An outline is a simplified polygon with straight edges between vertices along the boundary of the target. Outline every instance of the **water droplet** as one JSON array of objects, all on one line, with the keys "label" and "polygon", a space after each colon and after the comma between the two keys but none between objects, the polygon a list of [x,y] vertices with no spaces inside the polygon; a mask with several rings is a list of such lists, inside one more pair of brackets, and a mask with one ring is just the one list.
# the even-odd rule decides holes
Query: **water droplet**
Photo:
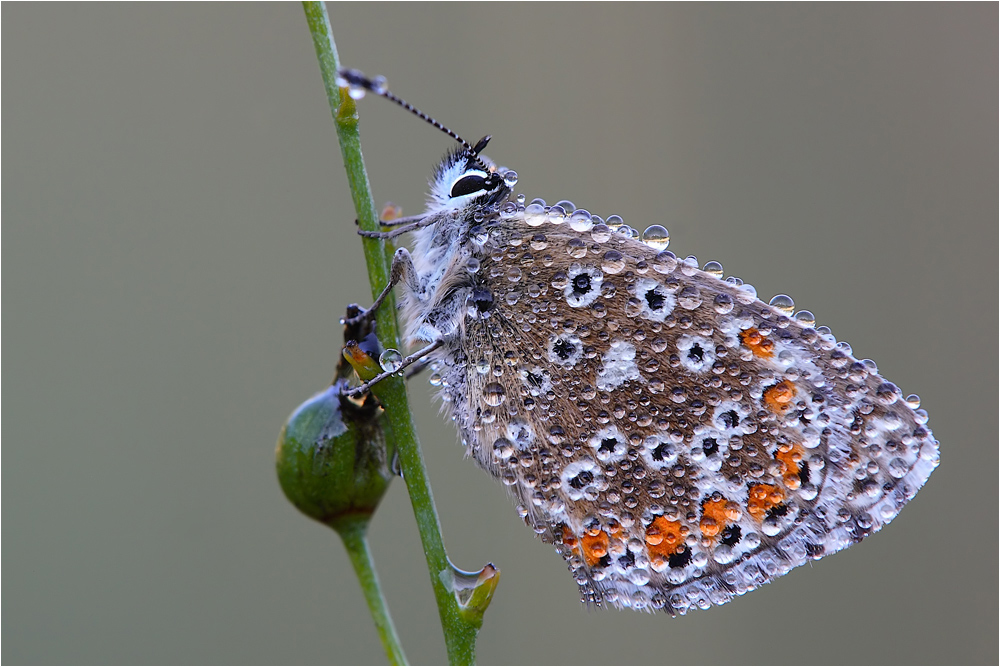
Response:
[{"label": "water droplet", "polygon": [[816,498],[818,494],[818,488],[812,484],[808,483],[801,486],[798,491],[799,496],[804,500],[810,501]]},{"label": "water droplet", "polygon": [[625,260],[622,254],[615,250],[609,250],[603,255],[601,266],[602,270],[609,274],[616,274],[621,272],[625,267]]},{"label": "water droplet", "polygon": [[398,350],[390,348],[383,351],[379,357],[379,364],[385,372],[394,373],[400,369],[402,365],[403,357]]},{"label": "water droplet", "polygon": [[517,204],[513,203],[515,202],[508,201],[501,207],[500,211],[500,215],[501,219],[510,219],[516,216],[518,209]]},{"label": "water droplet", "polygon": [[801,310],[794,314],[793,320],[806,327],[814,327],[816,322],[815,317],[809,310]]},{"label": "water droplet", "polygon": [[492,293],[488,290],[475,287],[466,299],[467,316],[471,318],[480,318],[485,319],[489,317],[494,305],[494,298]]},{"label": "water droplet", "polygon": [[778,294],[771,299],[769,303],[770,306],[778,310],[785,315],[792,315],[794,308],[794,301],[788,295],[782,294]]},{"label": "water droplet", "polygon": [[876,392],[876,398],[884,405],[893,405],[899,398],[900,391],[897,386],[890,382],[884,382],[877,387]]},{"label": "water droplet", "polygon": [[476,225],[469,229],[469,235],[471,240],[480,245],[485,244],[489,239],[489,233],[483,225]]},{"label": "water droplet", "polygon": [[548,221],[552,224],[562,224],[566,219],[566,212],[564,208],[558,204],[551,207],[547,212]]},{"label": "water droplet", "polygon": [[713,557],[715,561],[721,564],[728,564],[734,560],[735,556],[731,548],[725,545],[720,545],[714,549]]},{"label": "water droplet", "polygon": [[590,213],[584,209],[579,209],[570,214],[569,223],[570,227],[575,231],[580,232],[590,231],[595,224]]},{"label": "water droplet", "polygon": [[642,241],[648,245],[658,250],[663,250],[667,248],[670,240],[668,230],[664,227],[660,225],[650,225],[642,234]]},{"label": "water droplet", "polygon": [[501,404],[505,398],[505,391],[502,385],[495,382],[491,382],[486,385],[484,389],[484,399],[487,404],[495,407]]},{"label": "water droplet", "polygon": [[563,290],[566,286],[570,284],[570,280],[567,274],[563,271],[559,271],[552,277],[551,285],[558,290]]},{"label": "water droplet", "polygon": [[[636,586],[643,586],[649,583],[650,579],[647,569],[634,568],[628,572],[629,581]],[[640,599],[643,603],[646,599],[642,597]]]},{"label": "water droplet", "polygon": [[910,394],[905,398],[905,402],[907,406],[914,410],[920,407],[921,400],[919,395],[914,394]]},{"label": "water droplet", "polygon": [[529,242],[530,247],[534,250],[543,250],[549,246],[545,234],[539,233],[532,236]]},{"label": "water droplet", "polygon": [[524,213],[525,222],[527,225],[537,227],[545,223],[546,219],[544,204],[537,203],[537,200],[526,207]]},{"label": "water droplet", "polygon": [[624,224],[623,220],[620,216],[616,215],[611,215],[606,219],[606,224],[612,231],[616,231]]},{"label": "water droplet", "polygon": [[493,452],[498,458],[505,459],[509,459],[514,453],[514,444],[506,438],[497,438],[493,443]]},{"label": "water droplet", "polygon": [[596,224],[591,230],[591,236],[594,242],[601,244],[606,243],[611,237],[611,229],[605,224]]},{"label": "water droplet", "polygon": [[435,372],[429,376],[428,381],[430,385],[436,387],[441,386],[443,382],[443,378],[440,374]]},{"label": "water droplet", "polygon": [[508,187],[513,188],[517,183],[518,179],[518,175],[515,171],[511,170],[507,170],[503,175],[503,179],[505,183]]},{"label": "water droplet", "polygon": [[715,261],[709,261],[704,266],[703,270],[711,275],[716,278],[722,279],[724,272],[723,266],[719,262]]},{"label": "water droplet", "polygon": [[696,256],[692,255],[689,255],[682,261],[681,266],[682,273],[688,276],[692,276],[697,272],[699,264]]},{"label": "water droplet", "polygon": [[716,295],[713,302],[714,309],[720,314],[726,314],[732,311],[734,307],[734,303],[732,298],[729,294],[721,293]]},{"label": "water droplet", "polygon": [[896,479],[900,479],[906,475],[909,471],[909,466],[904,459],[898,458],[891,459],[888,465],[888,470],[891,476]]},{"label": "water droplet", "polygon": [[474,257],[470,257],[466,263],[466,267],[467,271],[471,274],[475,274],[480,268],[480,261]]},{"label": "water droplet", "polygon": [[695,286],[687,286],[678,293],[677,301],[678,305],[687,310],[693,310],[700,306],[703,301],[701,297],[700,292]]},{"label": "water droplet", "polygon": [[757,292],[755,287],[747,282],[739,286],[742,298],[741,300],[747,304],[752,303],[757,299]]},{"label": "water droplet", "polygon": [[777,536],[781,531],[780,519],[776,516],[771,516],[765,518],[761,525],[761,532],[768,536]]},{"label": "water droplet", "polygon": [[565,213],[569,214],[575,212],[576,208],[573,202],[568,200],[561,200],[554,205],[561,207]]},{"label": "water droplet", "polygon": [[657,254],[653,261],[653,269],[660,274],[669,274],[673,272],[677,265],[676,257],[671,251],[665,250]]},{"label": "water droplet", "polygon": [[585,244],[581,239],[573,237],[567,243],[567,249],[570,256],[574,258],[582,258],[586,256],[587,249]]},{"label": "water droplet", "polygon": [[523,194],[519,194],[515,197],[516,203],[523,206],[526,200],[526,196]]},{"label": "water droplet", "polygon": [[517,282],[521,279],[522,271],[515,266],[507,271],[506,276],[507,280],[511,282]]}]

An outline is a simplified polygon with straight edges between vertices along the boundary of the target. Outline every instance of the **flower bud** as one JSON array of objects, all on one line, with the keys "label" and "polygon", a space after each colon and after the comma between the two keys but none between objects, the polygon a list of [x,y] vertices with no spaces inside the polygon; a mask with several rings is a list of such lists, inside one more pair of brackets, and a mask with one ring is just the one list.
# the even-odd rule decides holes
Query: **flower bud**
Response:
[{"label": "flower bud", "polygon": [[286,496],[302,513],[337,530],[346,521],[367,520],[374,511],[386,490],[392,475],[389,464],[391,458],[379,420],[382,410],[376,399],[369,394],[354,399],[341,393],[348,388],[346,381],[340,380],[306,401],[294,411],[282,429],[276,449],[276,464],[279,481]]}]

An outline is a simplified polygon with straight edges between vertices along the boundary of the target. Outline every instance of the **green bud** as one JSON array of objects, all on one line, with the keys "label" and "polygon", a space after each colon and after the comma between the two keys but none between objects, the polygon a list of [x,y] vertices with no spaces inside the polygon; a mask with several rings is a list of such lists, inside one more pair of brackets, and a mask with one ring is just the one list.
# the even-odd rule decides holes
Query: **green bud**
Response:
[{"label": "green bud", "polygon": [[276,448],[276,464],[279,481],[288,500],[306,515],[337,530],[346,522],[368,519],[377,507],[392,477],[389,465],[390,456],[379,420],[382,410],[375,398],[370,395],[351,399],[343,395],[341,389],[347,390],[346,381],[339,381],[300,405],[292,414],[282,429]]}]

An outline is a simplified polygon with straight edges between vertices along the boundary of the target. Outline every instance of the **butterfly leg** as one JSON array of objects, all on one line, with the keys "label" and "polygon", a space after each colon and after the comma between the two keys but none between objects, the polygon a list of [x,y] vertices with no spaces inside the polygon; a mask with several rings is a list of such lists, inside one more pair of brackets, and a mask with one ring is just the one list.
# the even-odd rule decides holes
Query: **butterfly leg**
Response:
[{"label": "butterfly leg", "polygon": [[405,377],[408,379],[420,373],[428,367],[431,363],[429,359],[424,358],[420,360],[415,363],[408,369]]},{"label": "butterfly leg", "polygon": [[409,252],[404,248],[398,248],[394,254],[390,271],[389,281],[385,287],[370,307],[356,316],[342,320],[344,325],[353,325],[373,317],[393,288],[402,280],[406,281],[408,285],[415,290],[416,272]]},{"label": "butterfly leg", "polygon": [[404,358],[403,359],[400,366],[394,371],[381,373],[365,383],[347,392],[347,396],[356,396],[367,392],[373,385],[390,376],[418,362],[429,353],[437,349],[443,344],[443,340],[438,340],[433,343]]},{"label": "butterfly leg", "polygon": [[[378,223],[381,228],[392,229],[418,221],[426,217],[422,214],[420,215],[399,217],[388,220],[379,218]],[[356,227],[360,225],[359,220],[355,218],[354,223]]]},{"label": "butterfly leg", "polygon": [[376,231],[358,230],[359,235],[370,238],[391,239],[434,223],[435,219],[428,216],[421,215],[401,218],[388,222],[380,221],[380,226],[387,227],[393,227],[392,231]]}]

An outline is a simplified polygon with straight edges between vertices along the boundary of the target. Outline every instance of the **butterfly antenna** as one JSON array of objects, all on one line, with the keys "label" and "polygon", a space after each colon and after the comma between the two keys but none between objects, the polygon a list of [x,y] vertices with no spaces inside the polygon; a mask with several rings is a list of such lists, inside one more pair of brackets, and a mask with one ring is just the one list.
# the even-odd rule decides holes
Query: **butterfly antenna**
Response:
[{"label": "butterfly antenna", "polygon": [[340,68],[337,73],[337,85],[343,87],[348,87],[351,98],[358,99],[364,96],[366,90],[390,100],[446,134],[461,144],[483,169],[489,171],[479,158],[479,154],[485,147],[491,137],[487,136],[482,139],[474,146],[450,129],[388,90],[385,78],[380,76],[370,79],[359,70],[347,68]]}]

